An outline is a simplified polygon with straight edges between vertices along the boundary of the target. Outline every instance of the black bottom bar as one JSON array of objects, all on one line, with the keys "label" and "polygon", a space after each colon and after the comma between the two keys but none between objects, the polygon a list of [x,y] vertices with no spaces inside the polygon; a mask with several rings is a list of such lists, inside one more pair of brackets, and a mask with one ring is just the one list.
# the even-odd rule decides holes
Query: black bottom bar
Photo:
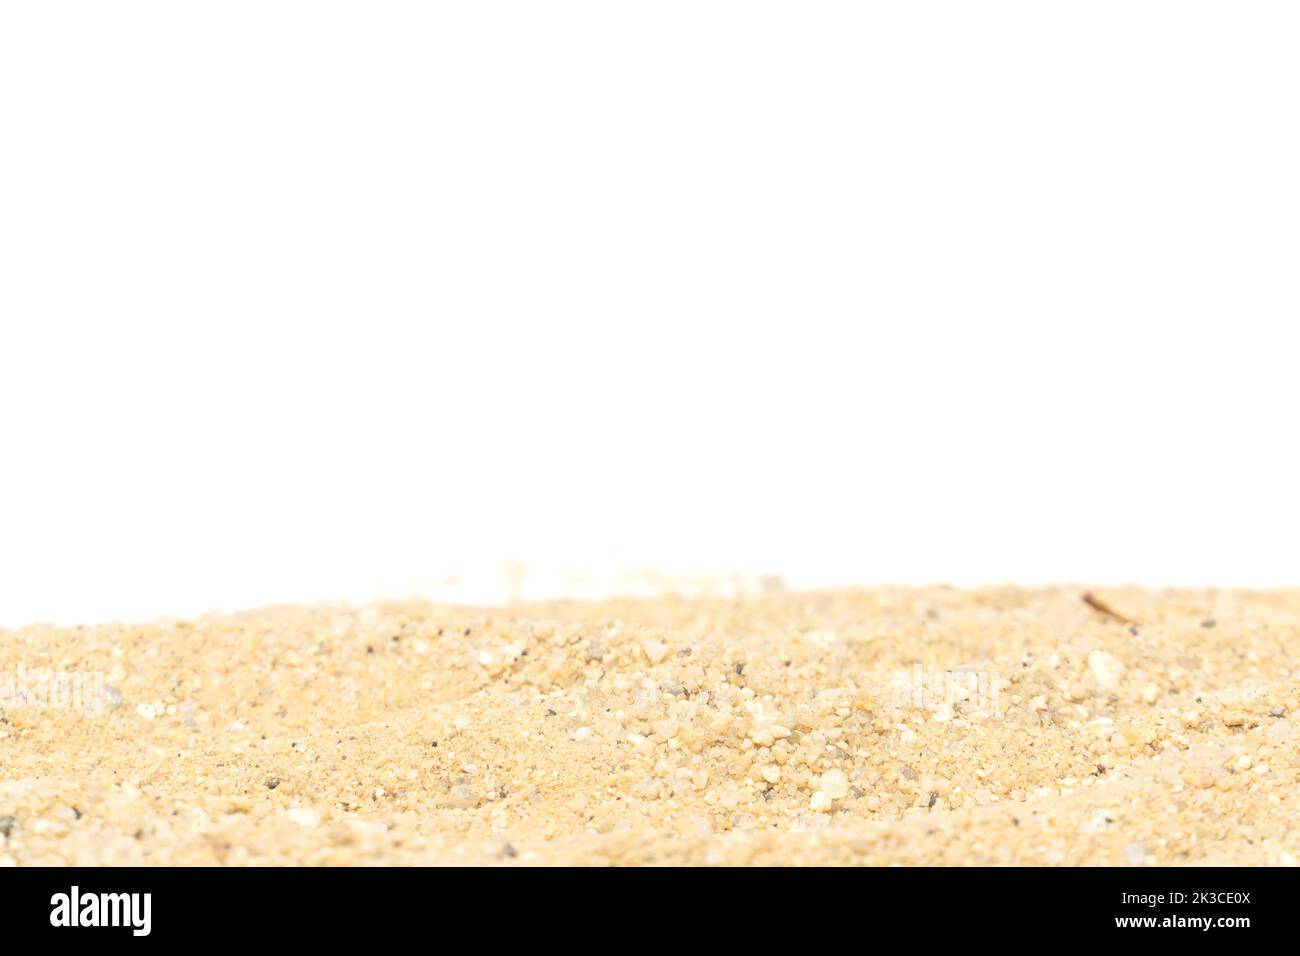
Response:
[{"label": "black bottom bar", "polygon": [[[1185,946],[1192,941],[1212,945],[1294,939],[1296,878],[1294,871],[1253,869],[1033,870],[882,869],[754,870],[359,870],[78,869],[22,871],[0,871],[6,943],[68,940],[148,945],[154,942],[367,944],[412,932],[436,945],[452,944],[445,932],[479,935],[483,944],[609,943],[661,939],[692,946],[714,938],[731,946],[748,939],[764,944],[773,931],[796,932],[812,944],[846,937],[864,948],[902,938],[921,944],[1022,944],[1029,951],[1066,942],[1102,939]],[[611,923],[620,928],[615,936],[589,934]]]}]

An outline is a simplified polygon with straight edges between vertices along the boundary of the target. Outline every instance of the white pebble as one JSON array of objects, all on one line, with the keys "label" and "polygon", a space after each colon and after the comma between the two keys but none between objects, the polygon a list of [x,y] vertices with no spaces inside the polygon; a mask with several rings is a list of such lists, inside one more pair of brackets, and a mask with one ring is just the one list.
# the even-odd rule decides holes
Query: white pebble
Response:
[{"label": "white pebble", "polygon": [[480,803],[480,795],[477,789],[471,784],[462,782],[455,785],[450,789],[446,803],[448,807],[463,809],[472,809]]},{"label": "white pebble", "polygon": [[656,735],[666,740],[676,736],[679,730],[679,724],[677,720],[670,718],[666,718],[655,722],[651,725]]},{"label": "white pebble", "polygon": [[828,797],[832,799],[841,799],[847,796],[849,789],[848,781],[843,771],[835,768],[822,774],[820,780],[820,790]]},{"label": "white pebble", "polygon": [[1108,689],[1112,689],[1118,685],[1120,677],[1124,670],[1124,664],[1116,657],[1106,652],[1094,650],[1087,656],[1087,665],[1090,672],[1101,686]]},{"label": "white pebble", "polygon": [[648,639],[643,642],[642,647],[644,654],[651,664],[657,664],[663,661],[666,657],[669,651],[668,646],[660,641],[652,639]]},{"label": "white pebble", "polygon": [[319,812],[310,808],[300,807],[295,807],[287,811],[287,815],[290,820],[306,828],[315,828],[320,822],[321,817]]}]

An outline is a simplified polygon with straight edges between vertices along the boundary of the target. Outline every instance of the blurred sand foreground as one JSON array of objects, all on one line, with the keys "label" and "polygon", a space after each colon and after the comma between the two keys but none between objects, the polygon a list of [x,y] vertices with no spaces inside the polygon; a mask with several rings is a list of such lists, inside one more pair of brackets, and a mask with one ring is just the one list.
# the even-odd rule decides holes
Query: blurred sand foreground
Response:
[{"label": "blurred sand foreground", "polygon": [[768,593],[736,598],[649,598],[519,605],[490,610],[409,603],[359,609],[282,607],[182,622],[0,631],[0,864],[1290,864],[1300,855],[1300,592],[1097,591],[1100,610],[1081,601],[1082,589],[960,591],[936,588]]}]

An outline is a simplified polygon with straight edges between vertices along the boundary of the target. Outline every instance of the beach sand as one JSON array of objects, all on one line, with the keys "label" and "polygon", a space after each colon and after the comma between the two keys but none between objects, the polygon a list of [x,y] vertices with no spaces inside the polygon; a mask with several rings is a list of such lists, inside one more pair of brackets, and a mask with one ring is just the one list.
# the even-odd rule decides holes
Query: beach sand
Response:
[{"label": "beach sand", "polygon": [[1295,865],[1300,848],[1300,592],[1096,590],[1092,607],[1081,589],[879,589],[791,592],[775,588],[738,597],[667,597],[462,608],[406,603],[365,607],[276,607],[185,622],[0,630],[0,865],[190,864],[766,864]]}]

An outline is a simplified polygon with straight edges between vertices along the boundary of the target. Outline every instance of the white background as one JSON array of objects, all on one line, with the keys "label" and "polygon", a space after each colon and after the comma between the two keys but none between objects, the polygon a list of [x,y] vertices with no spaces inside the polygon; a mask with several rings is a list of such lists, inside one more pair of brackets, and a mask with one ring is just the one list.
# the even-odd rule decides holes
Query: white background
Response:
[{"label": "white background", "polygon": [[1290,3],[779,3],[747,2],[168,3],[4,3],[0,20],[0,625],[189,613],[276,601],[520,590],[502,562],[525,563],[524,594],[624,587],[624,572],[780,574],[791,584],[1070,581],[1271,586],[1300,584],[1296,380],[1300,256],[1300,7]]}]

